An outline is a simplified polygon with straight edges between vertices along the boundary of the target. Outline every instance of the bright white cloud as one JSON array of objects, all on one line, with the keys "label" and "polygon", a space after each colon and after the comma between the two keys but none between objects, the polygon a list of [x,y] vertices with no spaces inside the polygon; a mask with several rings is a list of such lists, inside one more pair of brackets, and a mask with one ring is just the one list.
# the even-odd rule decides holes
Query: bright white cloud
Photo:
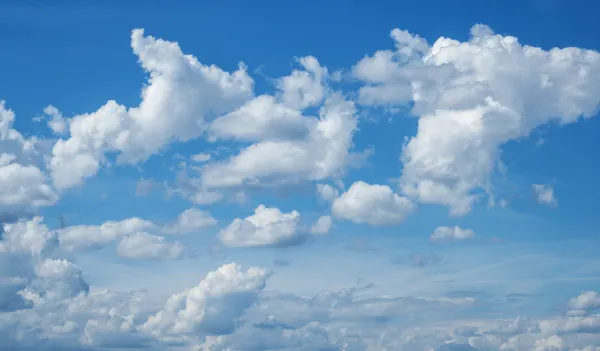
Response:
[{"label": "bright white cloud", "polygon": [[578,310],[590,310],[600,308],[600,293],[593,291],[582,292],[579,296],[572,298],[569,302],[569,307]]},{"label": "bright white cloud", "polygon": [[209,66],[202,64],[194,57],[183,53],[177,43],[145,36],[143,30],[137,29],[132,32],[131,45],[141,65],[150,76],[148,84],[142,91],[142,100],[139,106],[129,108],[111,100],[94,112],[76,116],[69,120],[69,135],[68,139],[58,141],[53,148],[50,164],[54,185],[61,189],[69,188],[81,184],[85,178],[95,175],[100,167],[107,162],[105,154],[109,152],[116,152],[118,163],[134,164],[144,160],[171,142],[180,141],[187,141],[201,136],[205,129],[204,119],[207,115],[226,113],[241,105],[252,96],[253,81],[247,74],[245,67],[241,63],[238,70],[232,73],[228,73],[213,65]]},{"label": "bright white cloud", "polygon": [[397,224],[403,221],[415,208],[414,204],[406,198],[394,193],[392,189],[385,185],[372,185],[361,181],[357,181],[345,192],[333,201],[332,210],[334,216],[357,223],[365,223],[376,226],[389,225]]},{"label": "bright white cloud", "polygon": [[9,220],[13,220],[26,213],[35,212],[40,207],[53,205],[58,200],[58,196],[55,191],[48,183],[48,179],[42,170],[43,166],[44,144],[35,138],[24,138],[19,132],[12,128],[15,120],[15,115],[13,111],[6,108],[4,101],[0,99],[0,223]]},{"label": "bright white cloud", "polygon": [[430,237],[430,241],[457,241],[471,239],[475,237],[475,232],[470,229],[464,229],[458,226],[451,227],[445,226],[438,226],[433,232]]},{"label": "bright white cloud", "polygon": [[164,308],[149,318],[139,329],[158,338],[170,337],[183,339],[186,335],[191,335],[197,338],[209,335],[222,335],[231,333],[235,330],[237,318],[256,301],[258,295],[265,287],[268,275],[266,270],[254,267],[245,271],[238,265],[232,263],[223,266],[207,275],[198,285],[181,293],[173,294],[166,303]]},{"label": "bright white cloud", "polygon": [[290,245],[300,243],[305,236],[305,234],[299,226],[300,218],[300,214],[296,211],[285,213],[281,212],[278,208],[269,208],[263,205],[259,205],[255,210],[254,214],[243,219],[237,218],[219,232],[219,238],[222,243],[228,246],[239,247],[268,246],[275,246]]},{"label": "bright white cloud", "polygon": [[480,196],[481,190],[490,191],[490,179],[498,160],[499,148],[508,141],[527,136],[538,126],[554,121],[564,124],[577,121],[579,117],[592,117],[597,110],[600,99],[600,54],[595,51],[576,48],[552,49],[548,51],[535,47],[520,44],[515,37],[498,35],[485,25],[476,25],[472,28],[470,40],[464,42],[442,37],[430,46],[421,38],[405,31],[393,30],[391,36],[396,45],[396,51],[384,50],[362,60],[353,68],[355,76],[368,84],[359,91],[361,103],[371,105],[406,105],[413,101],[412,113],[420,116],[417,135],[409,140],[402,152],[403,167],[400,182],[404,193],[422,202],[446,205],[455,216],[469,212],[473,204]]},{"label": "bright white cloud", "polygon": [[[278,181],[294,182],[304,180],[320,180],[339,175],[349,166],[354,165],[360,159],[360,155],[349,152],[353,145],[352,138],[357,126],[356,108],[352,102],[343,99],[341,95],[330,96],[320,109],[319,118],[303,117],[307,130],[301,133],[290,132],[289,128],[296,129],[300,122],[285,121],[296,126],[281,130],[270,126],[273,121],[265,122],[263,130],[251,132],[257,139],[260,135],[261,140],[243,149],[236,155],[226,160],[207,164],[202,170],[201,180],[203,185],[210,188],[242,186],[248,184],[266,183]],[[267,135],[276,133],[281,137],[275,138]],[[257,125],[245,127],[248,131]]]},{"label": "bright white cloud", "polygon": [[536,201],[541,204],[552,206],[558,206],[558,201],[555,196],[553,188],[551,186],[542,184],[533,184],[532,187],[536,197]]}]

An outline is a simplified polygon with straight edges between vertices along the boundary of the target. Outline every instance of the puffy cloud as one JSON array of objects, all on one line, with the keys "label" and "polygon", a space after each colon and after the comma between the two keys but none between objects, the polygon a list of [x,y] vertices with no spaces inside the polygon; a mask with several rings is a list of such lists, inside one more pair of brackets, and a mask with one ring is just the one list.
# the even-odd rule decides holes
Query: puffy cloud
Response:
[{"label": "puffy cloud", "polygon": [[181,213],[171,222],[162,227],[151,221],[135,217],[117,221],[107,221],[100,225],[75,225],[58,230],[59,238],[61,247],[68,251],[77,251],[93,249],[97,249],[121,239],[119,246],[120,253],[124,257],[134,258],[138,254],[131,254],[131,245],[144,245],[139,254],[144,257],[143,252],[158,250],[159,246],[163,250],[167,250],[170,254],[162,253],[168,257],[179,258],[180,250],[184,248],[178,243],[168,243],[158,234],[181,235],[199,231],[215,225],[217,221],[208,212],[199,210],[195,208],[189,208]]},{"label": "puffy cloud", "polygon": [[332,212],[336,217],[352,221],[356,223],[365,223],[376,226],[391,225],[402,222],[415,208],[412,202],[406,198],[394,193],[392,189],[385,185],[372,185],[361,181],[357,181],[345,192],[333,201],[332,208]]},{"label": "puffy cloud", "polygon": [[305,238],[305,234],[299,226],[300,214],[295,210],[289,213],[283,213],[277,208],[268,208],[263,205],[259,205],[255,210],[255,214],[247,217],[244,219],[236,218],[226,227],[221,230],[219,234],[220,241],[227,246],[240,247],[267,246],[283,246],[296,244],[302,242]]},{"label": "puffy cloud", "polygon": [[411,138],[403,148],[401,159],[403,164],[400,184],[404,193],[422,202],[446,205],[454,215],[466,214],[481,195],[481,190],[490,192],[490,179],[498,160],[499,148],[508,141],[527,136],[538,126],[554,121],[563,124],[576,122],[581,117],[592,117],[597,110],[600,98],[600,55],[597,51],[574,48],[554,48],[547,51],[540,48],[520,44],[515,37],[498,35],[485,25],[476,25],[472,28],[470,40],[464,42],[442,37],[430,46],[421,38],[404,31],[394,30],[391,35],[397,50],[384,50],[362,60],[354,67],[354,75],[368,84],[359,90],[360,102],[372,105],[412,105],[412,113],[419,116],[417,136]]},{"label": "puffy cloud", "polygon": [[[344,100],[340,94],[333,94],[320,108],[319,118],[303,117],[304,123],[298,118],[293,119],[299,122],[294,122],[287,118],[284,123],[288,126],[282,130],[272,127],[273,123],[279,125],[280,123],[267,116],[261,116],[260,128],[268,128],[256,130],[257,125],[244,127],[246,135],[250,133],[261,140],[243,149],[236,155],[222,161],[209,163],[202,168],[201,183],[208,188],[242,186],[248,184],[268,183],[285,181],[290,182],[305,180],[320,180],[341,174],[346,167],[356,164],[361,156],[348,151],[353,147],[352,138],[357,126],[356,108],[353,102]],[[298,125],[306,124],[307,131],[298,132]],[[290,128],[295,130],[290,133]]]},{"label": "puffy cloud", "polygon": [[162,260],[171,259],[176,259],[181,258],[184,251],[183,245],[177,241],[173,242],[167,242],[164,237],[153,235],[143,232],[137,232],[121,239],[121,240],[117,246],[117,253],[121,256],[126,258],[145,259],[158,259]]},{"label": "puffy cloud", "polygon": [[558,206],[558,201],[555,197],[553,188],[549,185],[537,184],[532,184],[532,188],[535,194],[537,202],[541,204],[553,206]]},{"label": "puffy cloud", "polygon": [[329,216],[320,216],[310,229],[311,233],[318,234],[324,234],[328,233],[333,223],[332,218]]},{"label": "puffy cloud", "polygon": [[458,226],[451,227],[445,226],[438,226],[433,232],[430,237],[430,241],[457,241],[471,239],[475,237],[475,232],[470,229],[464,229]]},{"label": "puffy cloud", "polygon": [[329,91],[325,84],[325,80],[328,76],[328,72],[327,68],[321,66],[316,58],[312,56],[307,56],[296,60],[302,66],[303,70],[294,70],[291,75],[278,79],[278,87],[280,91],[280,98],[284,104],[294,109],[303,109],[320,104]]},{"label": "puffy cloud", "polygon": [[160,339],[166,337],[181,338],[191,334],[195,337],[210,335],[217,335],[230,334],[235,330],[236,322],[243,312],[255,302],[260,292],[265,288],[268,275],[266,270],[254,267],[245,271],[238,265],[233,263],[222,266],[217,270],[208,273],[205,279],[196,286],[181,293],[173,294],[166,303],[164,308],[150,318],[139,328],[144,332],[149,333]]},{"label": "puffy cloud", "polygon": [[195,208],[191,208],[182,212],[174,221],[163,228],[163,232],[170,234],[186,234],[200,231],[213,226],[217,224],[217,220],[211,216],[208,212],[199,210]]},{"label": "puffy cloud", "polygon": [[274,139],[299,139],[306,138],[317,121],[316,118],[304,117],[300,111],[286,106],[282,103],[278,103],[275,97],[268,95],[262,95],[251,100],[246,104],[238,109],[213,121],[210,126],[210,133],[215,138],[225,139],[230,138],[249,142]]},{"label": "puffy cloud", "polygon": [[34,212],[40,207],[52,205],[59,199],[55,191],[48,183],[48,179],[42,170],[45,144],[34,137],[25,139],[19,132],[12,128],[15,118],[14,111],[7,109],[4,101],[0,99],[0,185],[0,223],[14,220],[25,214]]},{"label": "puffy cloud", "polygon": [[576,297],[572,298],[569,302],[569,307],[576,310],[589,310],[593,309],[600,308],[600,293],[593,291],[585,291]]},{"label": "puffy cloud", "polygon": [[227,113],[241,105],[252,96],[253,80],[247,75],[245,67],[241,64],[237,71],[229,73],[213,65],[208,66],[201,63],[194,57],[183,53],[177,43],[171,42],[144,35],[143,29],[135,29],[131,36],[131,46],[141,65],[150,76],[148,83],[142,90],[142,100],[139,106],[128,108],[111,100],[94,112],[76,116],[69,120],[69,135],[68,139],[58,141],[53,148],[50,164],[54,185],[61,189],[72,187],[81,184],[85,178],[95,175],[100,167],[107,162],[106,153],[112,152],[117,153],[117,161],[121,163],[134,164],[147,158],[171,142],[176,141],[187,141],[200,136],[205,130],[204,118],[213,114]]}]

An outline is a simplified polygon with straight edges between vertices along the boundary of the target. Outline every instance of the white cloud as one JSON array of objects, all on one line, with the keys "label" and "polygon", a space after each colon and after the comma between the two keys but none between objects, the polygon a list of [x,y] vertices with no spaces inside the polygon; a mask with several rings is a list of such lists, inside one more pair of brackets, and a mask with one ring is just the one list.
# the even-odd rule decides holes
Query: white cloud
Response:
[{"label": "white cloud", "polygon": [[339,218],[349,220],[356,223],[365,223],[376,226],[399,224],[416,208],[411,201],[393,192],[391,188],[385,185],[372,185],[361,181],[357,181],[345,192],[339,197],[334,200],[332,206],[333,215]]},{"label": "white cloud", "polygon": [[508,141],[527,136],[538,126],[554,121],[563,124],[576,122],[580,116],[591,117],[596,113],[600,98],[600,54],[595,51],[576,48],[552,49],[548,51],[535,47],[520,44],[515,37],[494,34],[491,29],[483,25],[475,25],[471,31],[471,37],[466,43],[442,37],[429,47],[424,40],[405,31],[394,30],[391,35],[396,45],[396,51],[381,51],[360,61],[354,68],[354,75],[368,84],[359,91],[361,103],[372,105],[406,105],[413,102],[412,113],[420,116],[417,135],[409,140],[402,152],[403,167],[400,182],[404,193],[422,202],[449,206],[452,214],[460,215],[468,213],[482,191],[490,191],[490,179],[498,159],[500,147]]},{"label": "white cloud", "polygon": [[164,227],[163,232],[170,234],[186,234],[200,231],[213,226],[217,224],[217,220],[211,216],[208,212],[199,210],[195,208],[191,208],[184,211],[171,223]]},{"label": "white cloud", "polygon": [[209,161],[211,159],[211,155],[206,153],[199,153],[191,156],[190,158],[192,161],[200,163]]},{"label": "white cloud", "polygon": [[[285,129],[280,131],[273,127],[252,132],[255,137],[265,138],[241,150],[238,154],[223,161],[208,163],[201,171],[201,183],[208,188],[240,186],[264,182],[314,180],[320,180],[339,175],[348,167],[360,160],[360,155],[351,153],[353,135],[357,126],[356,108],[352,102],[344,100],[341,95],[336,94],[328,98],[320,110],[319,118],[303,117],[309,127],[303,136]],[[266,135],[276,133],[278,138]],[[250,125],[246,129],[257,128]],[[296,127],[299,122],[292,122]]]},{"label": "white cloud", "polygon": [[53,205],[58,200],[58,196],[53,188],[48,184],[48,180],[42,169],[44,152],[45,152],[43,143],[35,138],[24,138],[19,132],[12,128],[15,118],[14,112],[6,108],[4,100],[0,100],[0,185],[0,223],[18,218],[24,214],[37,211],[40,207]]},{"label": "white cloud", "polygon": [[221,242],[227,246],[240,247],[267,246],[276,246],[289,245],[299,243],[304,239],[305,234],[299,226],[300,215],[296,210],[289,213],[283,213],[277,208],[268,208],[263,205],[259,205],[255,210],[255,214],[247,217],[244,219],[236,218],[226,227],[221,230],[218,236]]},{"label": "white cloud", "polygon": [[122,257],[136,259],[156,259],[163,260],[178,259],[182,257],[184,250],[183,245],[177,241],[173,242],[166,241],[164,237],[153,235],[143,232],[136,232],[121,239],[116,248],[118,254]]},{"label": "white cloud", "polygon": [[312,226],[310,232],[316,234],[324,234],[328,233],[333,223],[332,218],[329,216],[320,216],[317,220]]},{"label": "white cloud", "polygon": [[[107,221],[100,225],[79,225],[67,227],[58,230],[60,246],[67,251],[80,251],[100,248],[108,244],[121,239],[121,247],[125,249],[128,244],[143,243],[149,247],[152,243],[161,242],[160,246],[171,245],[161,239],[159,234],[179,235],[193,233],[214,226],[217,222],[208,212],[199,210],[195,208],[191,208],[182,212],[171,222],[162,227],[151,221],[135,217],[117,221]],[[135,256],[123,253],[123,257],[135,258]],[[177,250],[182,246],[177,244]]]},{"label": "white cloud", "polygon": [[105,154],[109,152],[118,153],[117,162],[123,164],[134,164],[144,160],[171,142],[178,141],[186,141],[199,137],[205,129],[204,119],[207,115],[226,113],[241,105],[252,96],[253,81],[247,74],[243,64],[236,72],[228,73],[213,65],[209,66],[201,64],[194,56],[183,54],[178,44],[149,36],[144,36],[144,30],[137,29],[132,32],[131,45],[141,65],[150,75],[148,85],[142,89],[142,100],[139,106],[128,108],[112,100],[108,102],[95,112],[76,116],[69,120],[69,139],[59,140],[53,148],[50,164],[54,185],[60,189],[69,188],[81,184],[85,178],[95,175],[100,167],[107,162]]},{"label": "white cloud", "polygon": [[457,241],[471,239],[475,237],[475,232],[470,229],[464,229],[458,226],[451,227],[445,226],[438,226],[433,232],[430,237],[430,241]]},{"label": "white cloud", "polygon": [[160,339],[164,337],[182,338],[188,335],[199,337],[210,335],[222,335],[234,332],[236,319],[258,298],[258,294],[264,289],[268,275],[266,270],[254,267],[245,271],[238,265],[231,263],[222,266],[215,271],[209,272],[206,277],[196,286],[181,293],[173,294],[166,303],[164,308],[150,318],[139,328],[144,332],[149,333]]},{"label": "white cloud", "polygon": [[213,121],[210,126],[209,133],[215,138],[226,139],[230,138],[245,141],[257,141],[275,139],[299,139],[306,138],[317,121],[315,118],[304,117],[300,111],[286,106],[282,103],[277,102],[275,97],[268,95],[261,95],[251,100],[246,104],[238,109]]},{"label": "white cloud", "polygon": [[50,120],[48,121],[48,125],[53,132],[61,135],[65,133],[68,129],[68,125],[67,121],[56,107],[50,105],[44,108],[44,113],[50,117]]},{"label": "white cloud", "polygon": [[100,225],[78,225],[65,228],[58,230],[61,247],[69,251],[84,250],[98,248],[119,239],[129,235],[141,232],[158,230],[156,226],[153,222],[139,218],[134,217],[118,221],[108,221]]},{"label": "white cloud", "polygon": [[590,310],[600,308],[600,293],[593,291],[585,291],[576,297],[572,298],[569,302],[569,307],[576,310]]},{"label": "white cloud", "polygon": [[553,206],[558,206],[558,201],[554,195],[554,191],[552,187],[548,185],[538,184],[533,184],[532,187],[536,197],[536,201],[541,204]]},{"label": "white cloud", "polygon": [[327,94],[328,87],[324,84],[328,74],[327,68],[321,66],[316,58],[312,56],[307,56],[296,60],[302,66],[303,70],[294,70],[291,75],[279,79],[278,83],[278,87],[281,93],[280,98],[286,105],[294,109],[303,109],[320,104]]}]

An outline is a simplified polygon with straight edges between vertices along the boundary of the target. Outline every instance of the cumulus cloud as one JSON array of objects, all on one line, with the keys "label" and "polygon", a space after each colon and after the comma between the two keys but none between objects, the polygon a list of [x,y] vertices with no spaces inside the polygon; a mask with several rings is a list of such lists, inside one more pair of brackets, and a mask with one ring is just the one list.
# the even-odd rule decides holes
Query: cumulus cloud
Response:
[{"label": "cumulus cloud", "polygon": [[415,208],[412,202],[406,198],[397,194],[389,187],[385,185],[372,185],[361,181],[357,181],[345,192],[333,201],[332,210],[334,216],[357,223],[365,223],[376,226],[389,225],[397,224],[403,221]]},{"label": "cumulus cloud", "polygon": [[151,334],[160,339],[166,337],[181,338],[191,334],[195,337],[230,334],[235,330],[236,321],[247,308],[255,302],[260,292],[265,288],[268,275],[266,270],[255,267],[245,271],[238,265],[232,263],[223,266],[207,275],[197,286],[180,293],[172,295],[166,303],[164,308],[151,317],[141,326],[141,330]]},{"label": "cumulus cloud", "polygon": [[[202,184],[208,188],[231,187],[264,182],[284,181],[291,182],[305,180],[320,180],[339,175],[347,166],[352,165],[360,158],[358,154],[351,153],[353,135],[357,125],[356,108],[353,103],[336,94],[328,98],[320,109],[319,118],[311,117],[304,118],[308,127],[301,137],[296,131],[290,134],[289,130],[270,127],[273,132],[261,129],[261,135],[256,137],[259,141],[243,149],[237,154],[223,161],[210,163],[203,167],[201,176]],[[274,133],[279,136],[268,137],[263,133]],[[261,128],[278,122],[270,121]],[[286,123],[296,123],[286,119]],[[248,125],[246,129],[255,127]]]},{"label": "cumulus cloud", "polygon": [[6,107],[6,102],[0,99],[0,223],[9,220],[13,220],[25,214],[35,212],[41,207],[53,205],[58,199],[58,195],[50,184],[43,170],[43,157],[46,151],[44,143],[36,138],[25,138],[16,130],[12,128],[15,120],[15,113]]},{"label": "cumulus cloud", "polygon": [[541,204],[552,206],[558,206],[558,201],[555,196],[553,188],[549,185],[539,184],[533,184],[532,189],[534,192],[536,197],[536,201]]},{"label": "cumulus cloud", "polygon": [[305,234],[299,225],[300,219],[300,214],[295,210],[288,213],[283,213],[277,208],[269,208],[263,205],[259,205],[255,210],[254,214],[243,219],[237,218],[219,232],[219,238],[222,243],[228,246],[239,247],[272,246],[282,246],[296,244],[302,242],[305,237]]},{"label": "cumulus cloud", "polygon": [[453,215],[462,215],[470,211],[474,202],[485,192],[491,192],[490,179],[498,160],[500,147],[508,141],[527,136],[538,126],[555,121],[562,124],[573,123],[581,117],[588,118],[595,115],[600,101],[600,55],[597,51],[574,48],[554,48],[547,51],[540,48],[521,44],[515,37],[498,35],[485,25],[475,25],[467,42],[441,37],[430,46],[422,37],[397,29],[390,33],[397,49],[380,51],[360,61],[353,69],[354,75],[366,84],[359,90],[359,101],[366,105],[412,106],[411,112],[419,117],[417,136],[411,137],[403,148],[401,158],[403,165],[400,181],[402,192],[420,202],[447,205]]},{"label": "cumulus cloud", "polygon": [[180,141],[187,141],[201,136],[205,129],[204,119],[212,114],[228,113],[241,105],[252,96],[253,81],[247,74],[245,67],[241,64],[237,71],[229,73],[213,65],[204,65],[193,56],[184,54],[177,43],[171,42],[144,35],[143,29],[135,29],[131,36],[131,46],[140,64],[150,77],[148,83],[142,90],[142,101],[138,106],[132,107],[123,106],[112,100],[108,102],[93,113],[78,115],[68,120],[69,128],[68,138],[59,140],[54,146],[50,165],[54,185],[61,189],[69,188],[81,184],[83,180],[96,174],[101,166],[107,162],[106,153],[117,153],[117,162],[123,164],[134,164],[144,160],[171,142]]},{"label": "cumulus cloud", "polygon": [[124,219],[119,221],[108,221],[98,225],[77,225],[64,228],[58,230],[59,239],[61,247],[68,251],[82,251],[101,248],[120,239],[117,249],[121,256],[129,258],[178,258],[182,255],[183,246],[178,242],[168,242],[160,234],[175,235],[181,235],[201,231],[214,225],[218,222],[207,212],[192,208],[182,212],[171,222],[161,226],[151,221],[136,217]]},{"label": "cumulus cloud", "polygon": [[459,241],[464,240],[471,239],[475,237],[475,232],[470,229],[464,229],[458,226],[451,227],[445,226],[438,226],[433,232],[430,237],[430,240],[435,242],[448,241]]}]

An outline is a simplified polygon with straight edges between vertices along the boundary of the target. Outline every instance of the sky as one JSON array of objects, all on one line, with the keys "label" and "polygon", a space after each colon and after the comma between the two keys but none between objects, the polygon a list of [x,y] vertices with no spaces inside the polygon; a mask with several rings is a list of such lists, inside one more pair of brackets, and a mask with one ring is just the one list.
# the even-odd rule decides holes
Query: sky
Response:
[{"label": "sky", "polygon": [[53,350],[390,351],[476,350],[481,351],[600,351],[600,267],[598,221],[600,167],[593,156],[600,145],[600,79],[599,4],[592,0],[333,1],[147,1],[141,3],[110,1],[0,1],[0,350]]}]

